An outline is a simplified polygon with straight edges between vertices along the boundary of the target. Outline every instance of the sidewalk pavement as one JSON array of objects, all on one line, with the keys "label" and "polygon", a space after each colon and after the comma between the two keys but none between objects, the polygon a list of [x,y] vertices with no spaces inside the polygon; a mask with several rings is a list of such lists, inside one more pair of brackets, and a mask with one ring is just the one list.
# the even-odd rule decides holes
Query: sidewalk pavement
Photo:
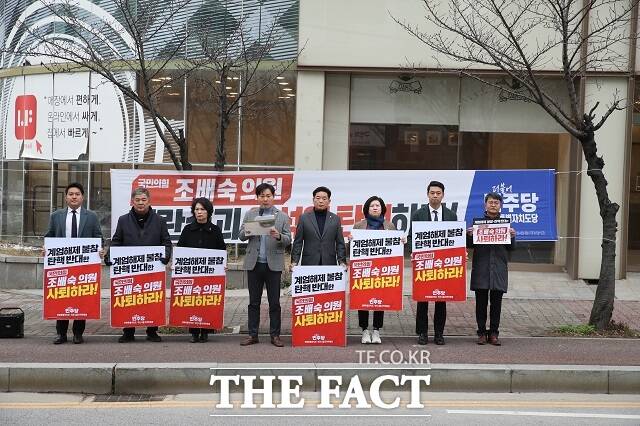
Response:
[{"label": "sidewalk pavement", "polygon": [[[585,284],[582,280],[570,280],[564,273],[510,272],[510,288],[503,301],[500,330],[502,337],[513,336],[546,336],[553,327],[569,324],[587,324],[597,286]],[[25,335],[30,336],[55,336],[55,322],[42,320],[42,291],[35,289],[24,290],[0,290],[0,307],[17,306],[25,310]],[[616,281],[616,297],[613,316],[614,321],[626,323],[631,329],[640,330],[640,273],[630,273],[628,279]],[[474,336],[477,328],[475,320],[475,304],[473,292],[469,291],[467,301],[462,303],[448,303],[445,336]],[[411,300],[410,289],[405,283],[403,311],[385,312],[383,334],[389,336],[415,336],[415,302]],[[248,297],[247,289],[227,290],[225,301],[225,326],[246,333]],[[87,321],[86,335],[114,335],[122,333],[120,329],[111,328],[109,324],[109,295],[107,290],[102,290],[102,319]],[[285,288],[281,295],[282,317],[282,334],[291,334],[291,298]],[[261,332],[268,330],[268,307],[265,290],[261,307]],[[348,334],[360,333],[356,311],[348,311]],[[433,305],[430,304],[430,331],[432,335],[432,323]]]},{"label": "sidewalk pavement", "polygon": [[[581,281],[569,280],[565,274],[521,272],[510,272],[510,290],[503,302],[501,329],[502,347],[475,345],[475,305],[472,292],[466,302],[448,304],[444,347],[432,344],[432,321],[427,346],[417,346],[415,335],[415,306],[406,287],[403,311],[386,313],[381,345],[360,345],[356,312],[348,312],[348,347],[290,348],[291,300],[285,289],[281,298],[284,349],[269,345],[268,335],[261,336],[261,343],[250,347],[238,346],[243,337],[236,334],[246,330],[248,296],[246,290],[228,290],[225,302],[225,323],[231,333],[212,335],[208,343],[190,344],[185,334],[164,335],[161,343],[145,342],[143,330],[139,329],[136,343],[118,344],[115,337],[122,330],[109,327],[109,300],[107,291],[102,293],[102,320],[87,321],[84,345],[52,345],[55,322],[42,320],[42,290],[0,290],[0,307],[19,306],[25,311],[25,339],[0,340],[0,391],[63,392],[138,394],[212,392],[207,380],[211,374],[302,374],[309,377],[312,389],[319,375],[336,374],[348,382],[355,374],[365,381],[383,374],[431,374],[430,390],[443,391],[500,392],[532,392],[640,393],[640,339],[540,338],[548,334],[550,328],[565,324],[586,324],[596,288]],[[625,323],[635,330],[640,329],[640,274],[630,274],[627,280],[618,281],[613,319]],[[268,331],[268,310],[265,293],[261,315],[261,333]],[[424,353],[428,358],[430,371],[424,372]],[[390,359],[392,352],[403,359]]]}]

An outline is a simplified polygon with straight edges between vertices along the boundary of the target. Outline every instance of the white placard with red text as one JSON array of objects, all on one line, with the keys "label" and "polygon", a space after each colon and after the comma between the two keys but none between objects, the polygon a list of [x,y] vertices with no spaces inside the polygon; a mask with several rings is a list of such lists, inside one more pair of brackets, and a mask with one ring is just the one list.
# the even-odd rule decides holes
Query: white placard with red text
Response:
[{"label": "white placard with red text", "polygon": [[219,329],[223,328],[225,286],[227,254],[226,250],[205,249],[182,247],[175,247],[172,256],[171,303],[170,301],[169,324],[175,326],[196,328]]},{"label": "white placard with red text", "polygon": [[412,223],[412,246],[413,300],[420,301],[466,301],[466,222],[438,221],[417,221]]},{"label": "white placard with red text", "polygon": [[510,219],[504,218],[499,218],[495,219],[473,219],[473,245],[494,244],[505,244],[507,245],[511,243],[510,228]]},{"label": "white placard with red text", "polygon": [[349,308],[353,310],[402,310],[402,297],[404,262],[404,245],[402,241],[405,232],[389,230],[364,230],[354,229],[351,234],[352,238],[350,242],[349,295]]},{"label": "white placard with red text", "polygon": [[78,319],[82,320],[93,319],[100,319],[100,298],[101,260],[99,253],[102,243],[100,238],[45,238],[44,245],[45,250],[43,280],[43,319],[65,320]]},{"label": "white placard with red text", "polygon": [[160,259],[165,257],[165,246],[137,246],[115,247],[111,246],[110,251],[110,259],[112,263],[110,268],[111,286],[111,327],[162,326],[166,324],[165,290],[166,270]]},{"label": "white placard with red text", "polygon": [[346,329],[345,294],[346,272],[343,266],[295,266],[292,273],[292,346],[346,346]]}]

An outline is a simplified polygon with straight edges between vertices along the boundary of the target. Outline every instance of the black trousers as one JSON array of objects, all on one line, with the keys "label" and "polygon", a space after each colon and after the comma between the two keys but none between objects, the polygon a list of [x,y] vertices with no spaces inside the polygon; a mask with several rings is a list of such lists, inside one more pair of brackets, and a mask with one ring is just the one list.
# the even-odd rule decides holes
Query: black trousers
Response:
[{"label": "black trousers", "polygon": [[248,271],[248,286],[249,294],[248,317],[248,331],[250,336],[258,337],[260,318],[260,306],[264,287],[266,286],[269,306],[270,328],[270,335],[273,337],[280,335],[281,327],[280,287],[282,271],[271,271],[266,263],[261,263],[257,262],[253,270]]},{"label": "black trousers", "polygon": [[[123,328],[123,334],[127,336],[134,336],[136,328],[134,327],[126,327],[128,328]],[[149,335],[157,334],[158,329],[157,325],[156,327],[147,327],[146,330],[146,334]]]},{"label": "black trousers", "polygon": [[[416,334],[428,334],[428,302],[417,302],[416,323]],[[443,334],[446,321],[446,302],[435,302],[434,321],[434,336],[442,336]]]},{"label": "black trousers", "polygon": [[490,300],[489,316],[490,320],[489,335],[493,335],[498,336],[500,322],[502,298],[504,293],[502,291],[483,289],[481,290],[475,290],[476,302],[476,317],[478,328],[477,332],[478,336],[487,334],[486,326],[487,314],[487,307]]},{"label": "black trousers", "polygon": [[[359,327],[364,330],[368,328],[369,316],[369,311],[365,310],[358,310]],[[384,311],[374,311],[373,316],[373,329],[379,329],[383,327]]]},{"label": "black trousers", "polygon": [[[74,335],[82,336],[85,330],[86,320],[73,320],[72,330],[73,334]],[[56,320],[56,333],[60,335],[66,335],[68,330],[69,320]]]}]

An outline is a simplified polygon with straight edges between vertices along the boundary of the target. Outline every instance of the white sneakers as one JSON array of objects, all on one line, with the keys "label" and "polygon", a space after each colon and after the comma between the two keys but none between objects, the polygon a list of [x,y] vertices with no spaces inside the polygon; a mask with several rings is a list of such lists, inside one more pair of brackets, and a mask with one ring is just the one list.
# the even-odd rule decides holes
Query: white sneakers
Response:
[{"label": "white sneakers", "polygon": [[364,344],[381,344],[380,333],[379,335],[379,330],[373,330],[371,333],[369,330],[365,329],[362,333],[361,343]]},{"label": "white sneakers", "polygon": [[379,331],[374,329],[372,333],[371,334],[371,343],[374,344],[381,344],[381,341]]}]

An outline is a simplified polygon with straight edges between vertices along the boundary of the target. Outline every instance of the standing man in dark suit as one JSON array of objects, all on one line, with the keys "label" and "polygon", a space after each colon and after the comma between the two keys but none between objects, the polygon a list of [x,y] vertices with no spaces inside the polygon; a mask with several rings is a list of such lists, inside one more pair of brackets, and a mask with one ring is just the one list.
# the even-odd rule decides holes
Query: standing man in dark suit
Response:
[{"label": "standing man in dark suit", "polygon": [[346,267],[346,249],[340,217],[329,211],[331,191],[322,185],[313,191],[313,211],[307,212],[300,216],[296,229],[296,233],[291,252],[292,267],[298,265],[342,265]]},{"label": "standing man in dark suit", "polygon": [[[166,221],[151,208],[149,189],[138,187],[132,191],[131,198],[132,209],[127,213],[119,217],[116,229],[111,241],[111,246],[165,246],[165,257],[160,260],[165,266],[169,263],[172,253],[172,244],[167,226]],[[118,343],[127,343],[135,340],[135,327],[128,327],[123,329],[123,335],[118,338]],[[157,333],[158,327],[146,327],[146,339],[153,342],[161,342],[161,338]],[[105,258],[105,263],[110,266],[109,254]]]},{"label": "standing man in dark suit", "polygon": [[[79,183],[70,183],[65,189],[65,200],[67,208],[57,210],[51,214],[48,230],[44,237],[73,238],[102,238],[102,231],[97,216],[94,212],[82,207],[84,199],[84,187]],[[69,320],[56,320],[56,331],[57,335],[53,343],[60,344],[67,342],[67,335]],[[83,334],[85,328],[86,320],[74,320],[72,327],[74,345],[84,343]]]},{"label": "standing man in dark suit", "polygon": [[[427,193],[429,204],[415,211],[411,219],[412,223],[416,221],[457,221],[457,215],[449,209],[442,205],[445,189],[444,184],[438,181],[431,181],[427,188]],[[416,333],[418,336],[418,344],[422,345],[426,345],[428,341],[428,302],[418,302],[416,314]],[[446,319],[446,302],[435,302],[434,321],[434,341],[436,345],[444,345],[445,341],[443,335]]]},{"label": "standing man in dark suit", "polygon": [[[274,207],[275,187],[265,182],[256,187],[256,195],[260,207],[253,208],[246,213],[239,233],[239,240],[244,241],[248,240],[243,269],[247,271],[249,295],[250,299],[248,307],[248,326],[249,336],[241,343],[242,347],[259,343],[258,334],[260,319],[260,305],[264,287],[266,286],[269,306],[270,328],[271,343],[277,347],[283,347],[284,345],[280,338],[281,324],[280,290],[281,276],[284,266],[284,256],[285,248],[291,244],[290,218],[286,214]],[[245,227],[246,223],[255,221],[258,216],[274,216],[274,224],[271,228],[269,235],[253,235]]]}]

